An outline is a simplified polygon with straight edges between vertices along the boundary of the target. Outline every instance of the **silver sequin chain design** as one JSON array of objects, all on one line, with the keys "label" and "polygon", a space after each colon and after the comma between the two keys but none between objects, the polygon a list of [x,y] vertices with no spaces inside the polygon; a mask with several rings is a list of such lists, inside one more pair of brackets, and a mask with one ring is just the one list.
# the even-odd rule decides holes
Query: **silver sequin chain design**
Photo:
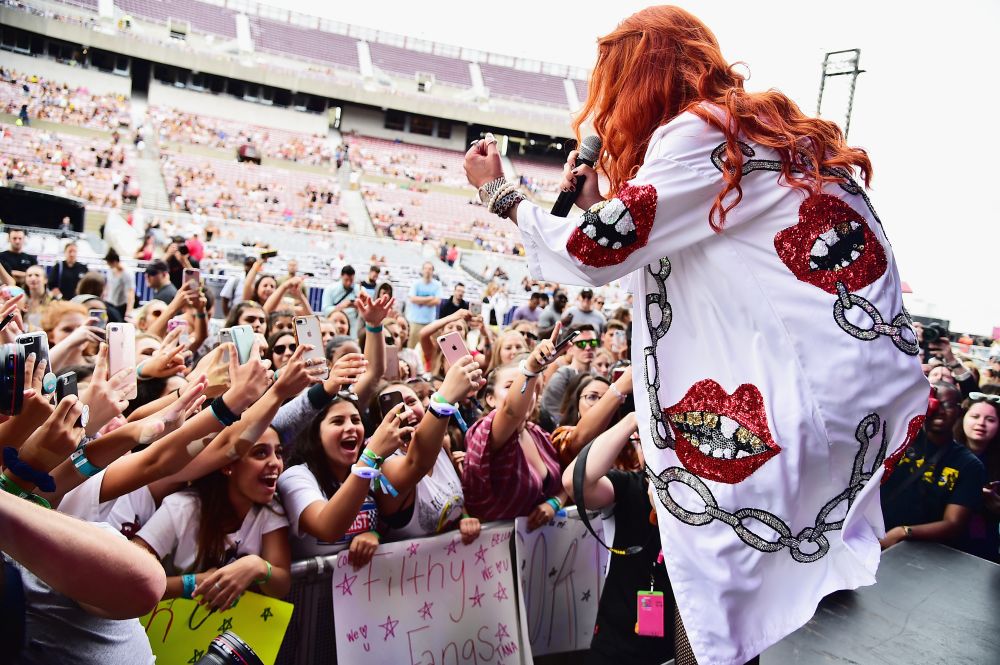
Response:
[{"label": "silver sequin chain design", "polygon": [[[657,475],[647,464],[646,472],[666,510],[680,521],[693,526],[706,525],[717,520],[729,525],[743,542],[761,552],[778,552],[787,547],[792,558],[801,563],[815,562],[827,554],[831,547],[826,532],[843,529],[844,520],[856,497],[884,461],[887,449],[887,429],[878,415],[872,412],[860,421],[855,434],[860,447],[855,457],[849,486],[820,508],[813,526],[804,528],[793,536],[790,526],[777,516],[765,510],[756,508],[741,508],[732,513],[720,508],[708,485],[697,476],[680,467],[669,467]],[[681,506],[670,493],[670,484],[680,483],[693,491],[704,502],[700,512],[694,512]],[[870,468],[865,469],[865,460],[871,441],[881,431],[882,436],[879,450]],[[777,537],[766,537],[748,527],[746,522],[755,520],[771,530]],[[843,517],[829,522],[831,514],[843,505]]]},{"label": "silver sequin chain design", "polygon": [[[671,272],[671,264],[665,256],[656,264],[651,264],[646,267],[646,271],[656,283],[656,293],[649,293],[646,297],[646,306],[645,319],[650,338],[650,345],[644,348],[645,365],[644,370],[651,413],[651,424],[650,429],[654,445],[659,449],[674,448],[674,440],[669,428],[663,418],[658,396],[660,385],[659,369],[655,356],[655,350],[659,341],[665,337],[672,324],[672,308],[667,298],[666,281]],[[653,320],[658,318],[658,323],[654,325]]]},{"label": "silver sequin chain design", "polygon": [[[915,356],[920,351],[911,320],[905,308],[887,324],[879,311],[873,304],[857,294],[849,292],[843,282],[838,281],[836,285],[838,296],[833,308],[833,315],[838,326],[848,334],[860,340],[867,341],[877,339],[880,335],[888,336],[896,347],[905,354]],[[872,322],[871,328],[861,328],[848,321],[845,312],[856,306],[869,316]]]}]

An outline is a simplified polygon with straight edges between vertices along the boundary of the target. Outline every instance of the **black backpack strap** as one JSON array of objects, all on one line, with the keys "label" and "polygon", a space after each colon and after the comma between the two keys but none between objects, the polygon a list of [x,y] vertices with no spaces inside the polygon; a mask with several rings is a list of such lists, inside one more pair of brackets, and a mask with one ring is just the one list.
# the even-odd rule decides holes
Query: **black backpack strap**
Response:
[{"label": "black backpack strap", "polygon": [[597,542],[610,552],[622,556],[628,556],[643,551],[643,546],[631,546],[625,549],[610,547],[598,536],[592,527],[588,516],[584,498],[584,487],[587,459],[593,442],[589,442],[581,451],[576,460],[573,475],[573,498],[578,510],[579,517],[587,529],[594,537]]}]

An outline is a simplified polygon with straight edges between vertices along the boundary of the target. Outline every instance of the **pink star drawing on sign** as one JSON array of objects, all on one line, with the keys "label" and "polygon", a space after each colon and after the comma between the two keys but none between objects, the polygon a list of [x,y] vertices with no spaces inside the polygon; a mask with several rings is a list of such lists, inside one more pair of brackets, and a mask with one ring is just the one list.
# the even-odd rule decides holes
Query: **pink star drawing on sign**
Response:
[{"label": "pink star drawing on sign", "polygon": [[510,638],[506,625],[502,623],[498,623],[498,629],[495,635],[498,641],[500,641],[504,638]]},{"label": "pink star drawing on sign", "polygon": [[419,544],[414,542],[411,542],[407,549],[410,556],[412,556],[416,554],[419,546]]},{"label": "pink star drawing on sign", "polygon": [[477,563],[481,563],[485,564],[485,555],[488,551],[481,544],[475,554],[476,560]]},{"label": "pink star drawing on sign", "polygon": [[433,603],[425,601],[423,605],[418,611],[422,619],[427,620],[432,618],[431,610]]},{"label": "pink star drawing on sign", "polygon": [[384,629],[385,633],[383,640],[386,641],[391,637],[395,638],[395,630],[399,622],[398,620],[394,620],[390,615],[387,615],[387,621],[382,624],[378,624]]},{"label": "pink star drawing on sign", "polygon": [[468,598],[472,601],[472,607],[481,607],[482,598],[486,595],[479,591],[478,584],[475,588],[475,591],[473,595]]},{"label": "pink star drawing on sign", "polygon": [[458,546],[459,542],[458,540],[454,540],[447,546],[446,551],[448,555],[455,554]]},{"label": "pink star drawing on sign", "polygon": [[502,583],[498,582],[497,592],[493,595],[498,601],[502,601],[508,599],[508,597],[506,589]]},{"label": "pink star drawing on sign", "polygon": [[341,591],[342,595],[353,595],[352,590],[353,583],[357,580],[357,575],[349,575],[345,573],[342,581],[336,585]]}]

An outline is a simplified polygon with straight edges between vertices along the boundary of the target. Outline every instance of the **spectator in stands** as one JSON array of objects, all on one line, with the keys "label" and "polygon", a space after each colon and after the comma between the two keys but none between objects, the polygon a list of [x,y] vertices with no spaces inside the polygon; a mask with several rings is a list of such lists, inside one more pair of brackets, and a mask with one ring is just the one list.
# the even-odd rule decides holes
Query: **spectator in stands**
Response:
[{"label": "spectator in stands", "polygon": [[576,326],[586,324],[591,326],[598,334],[602,334],[606,326],[606,320],[603,314],[594,309],[594,291],[588,287],[580,291],[577,301],[577,304],[565,313],[571,317],[571,325]]},{"label": "spectator in stands", "polygon": [[459,252],[456,244],[453,243],[448,250],[446,254],[446,261],[449,267],[453,267],[457,261],[459,256]]},{"label": "spectator in stands", "polygon": [[292,549],[296,559],[333,554],[349,548],[349,560],[356,568],[367,564],[379,544],[377,508],[371,482],[355,471],[371,468],[358,461],[362,454],[378,465],[402,445],[404,439],[412,436],[414,428],[408,424],[412,413],[401,404],[391,409],[371,437],[365,442],[361,414],[355,402],[338,394],[313,419],[307,430],[297,441],[288,469],[279,477],[278,484],[292,533]]},{"label": "spectator in stands", "polygon": [[542,310],[541,306],[542,294],[536,291],[531,293],[528,303],[527,303],[516,308],[513,313],[512,322],[521,321],[527,321],[537,323],[540,317]]},{"label": "spectator in stands", "polygon": [[0,253],[0,264],[15,280],[18,285],[23,285],[25,280],[25,273],[30,266],[37,264],[37,258],[23,251],[25,236],[24,230],[11,228],[8,232],[8,239],[9,245],[8,249]]},{"label": "spectator in stands", "polygon": [[28,112],[28,108],[27,104],[22,104],[18,114],[17,121],[16,121],[19,126],[23,126],[27,127],[30,126],[30,120]]},{"label": "spectator in stands", "polygon": [[375,299],[381,294],[377,292],[379,287],[377,283],[382,269],[377,264],[372,264],[369,269],[367,280],[362,281],[360,284],[361,288],[368,292],[369,296]]},{"label": "spectator in stands", "polygon": [[351,335],[356,333],[358,313],[355,303],[360,291],[355,282],[355,269],[350,265],[344,265],[340,271],[341,281],[324,289],[322,300],[322,312],[327,315],[334,311],[343,311],[350,322]]},{"label": "spectator in stands", "polygon": [[334,334],[338,336],[350,336],[350,321],[346,313],[342,310],[332,310],[327,318],[333,325]]},{"label": "spectator in stands", "polygon": [[616,363],[617,359],[613,357],[612,353],[606,349],[600,348],[595,352],[594,359],[591,364],[591,371],[593,375],[599,377],[610,378],[611,367]]},{"label": "spectator in stands", "polygon": [[55,298],[70,299],[76,292],[76,286],[82,276],[88,271],[88,267],[84,264],[77,262],[78,247],[73,241],[64,246],[64,260],[58,262],[48,270],[48,287]]},{"label": "spectator in stands", "polygon": [[539,316],[538,323],[540,329],[548,329],[552,327],[563,318],[568,302],[568,297],[565,291],[558,289],[553,293],[551,305],[543,310]]},{"label": "spectator in stands", "polygon": [[[259,264],[259,261],[247,276],[244,284],[243,301],[251,300],[255,302],[263,307],[278,287],[277,281],[274,276],[266,274],[259,274],[256,268]],[[286,282],[286,287],[291,284],[297,286],[297,282]]]},{"label": "spectator in stands", "polygon": [[519,332],[515,330],[507,330],[500,334],[493,345],[490,358],[489,369],[497,368],[511,364],[517,358],[529,351],[529,346],[523,335]]},{"label": "spectator in stands", "polygon": [[253,328],[254,332],[260,335],[266,335],[267,317],[262,307],[254,301],[243,301],[231,309],[223,327],[228,328],[238,325],[249,325]]},{"label": "spectator in stands", "polygon": [[457,282],[454,288],[453,295],[446,300],[442,301],[438,309],[437,318],[443,318],[449,316],[457,311],[461,309],[469,309],[469,303],[464,299],[465,291],[465,285],[461,282]]},{"label": "spectator in stands", "polygon": [[906,539],[953,543],[962,537],[973,514],[981,509],[983,488],[987,478],[983,463],[968,449],[954,440],[953,427],[961,416],[959,388],[947,383],[933,384],[934,400],[924,426],[898,463],[895,470],[882,486],[881,501],[886,531],[881,545],[886,548]]},{"label": "spectator in stands", "polygon": [[232,607],[243,592],[250,589],[278,598],[285,596],[291,586],[288,522],[276,498],[277,482],[283,467],[281,444],[276,430],[268,428],[246,453],[230,464],[195,481],[190,490],[169,495],[133,539],[161,560],[169,560],[170,571],[164,598],[200,598],[200,603],[210,610],[221,611]]},{"label": "spectator in stands", "polygon": [[121,263],[120,255],[113,249],[109,249],[105,257],[108,267],[107,284],[103,299],[117,309],[126,320],[130,320],[135,302],[135,278],[133,273]]},{"label": "spectator in stands", "polygon": [[600,345],[596,332],[590,325],[584,324],[571,328],[580,332],[572,344],[568,354],[571,361],[568,365],[559,368],[549,379],[542,394],[541,405],[541,417],[538,423],[548,431],[554,430],[560,423],[559,419],[560,409],[568,387],[571,381],[578,375],[590,373],[591,367],[595,352]]},{"label": "spectator in stands", "polygon": [[173,300],[177,293],[177,287],[171,282],[168,266],[166,262],[158,259],[153,261],[146,267],[145,272],[147,285],[153,290],[152,298],[167,303]]},{"label": "spectator in stands", "polygon": [[[632,368],[626,368],[621,376],[612,383],[602,378],[595,378],[590,375],[579,375],[571,383],[561,409],[560,426],[552,433],[552,441],[558,452],[562,465],[567,466],[574,460],[585,445],[620,420],[631,406],[628,400],[632,392]],[[621,453],[615,463],[616,468],[627,471],[637,471],[642,469],[635,447],[627,447]]]},{"label": "spectator in stands", "polygon": [[984,465],[987,475],[987,482],[982,491],[983,507],[972,515],[967,533],[959,545],[959,549],[1000,564],[1000,385],[987,385],[982,388],[982,392],[975,391],[963,403],[964,416],[954,427],[955,439],[967,447]]},{"label": "spectator in stands", "polygon": [[277,310],[272,312],[268,313],[268,321],[267,328],[270,335],[285,332],[294,334],[294,322],[295,312],[291,310]]},{"label": "spectator in stands", "polygon": [[484,319],[490,326],[499,327],[504,325],[504,320],[509,308],[509,298],[506,292],[506,287],[495,281],[491,281],[488,285],[483,297],[483,315]]},{"label": "spectator in stands", "polygon": [[246,256],[244,259],[244,277],[230,277],[227,281],[220,293],[223,314],[228,316],[231,308],[242,302],[246,276],[254,266],[256,258],[252,256]]},{"label": "spectator in stands", "polygon": [[441,302],[442,284],[434,278],[434,272],[433,263],[425,262],[422,267],[421,278],[413,284],[406,312],[411,329],[409,342],[411,347],[415,347],[419,339],[421,329],[435,320],[438,306]]},{"label": "spectator in stands", "polygon": [[467,433],[462,480],[469,513],[485,521],[528,516],[528,528],[533,530],[549,522],[566,501],[568,495],[562,487],[558,457],[547,433],[529,420],[537,401],[538,378],[561,352],[556,352],[554,341],[561,332],[557,325],[551,339],[541,341],[532,353],[520,363],[511,363],[492,370],[487,378],[484,398],[491,411],[472,426]]},{"label": "spectator in stands", "polygon": [[[610,567],[600,599],[594,635],[585,662],[589,664],[614,664],[627,662],[645,665],[657,665],[671,660],[675,653],[673,621],[674,601],[661,547],[655,512],[649,512],[654,503],[645,472],[639,470],[621,471],[611,467],[626,449],[635,447],[637,426],[635,414],[631,413],[594,441],[584,473],[583,494],[586,510],[602,510],[612,507],[615,524],[613,547],[624,549],[636,546],[642,551],[628,557],[619,557]],[[663,624],[659,631],[664,637],[637,636],[637,614],[636,591],[648,588],[664,593]],[[573,491],[574,461],[561,477],[567,492]]]}]

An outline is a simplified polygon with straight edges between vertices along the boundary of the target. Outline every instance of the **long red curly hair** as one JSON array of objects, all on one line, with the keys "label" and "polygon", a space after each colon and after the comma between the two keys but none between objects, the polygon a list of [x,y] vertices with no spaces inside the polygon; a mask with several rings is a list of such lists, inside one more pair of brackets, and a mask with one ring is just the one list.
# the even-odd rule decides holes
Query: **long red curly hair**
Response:
[{"label": "long red curly hair", "polygon": [[[744,156],[736,143],[740,137],[777,151],[782,163],[781,178],[790,186],[816,194],[825,182],[841,180],[828,169],[859,170],[866,185],[870,185],[872,166],[865,150],[848,146],[839,127],[833,122],[806,116],[794,102],[776,89],[753,94],[743,90],[744,77],[725,62],[715,35],[697,18],[679,7],[663,5],[646,8],[625,19],[612,33],[598,40],[598,58],[590,79],[587,101],[572,125],[579,140],[581,125],[590,117],[604,147],[598,166],[610,180],[612,197],[639,169],[653,131],[688,110],[720,130],[726,138],[725,168],[722,173],[725,184],[715,200],[708,220],[717,233],[724,227],[727,215],[742,199],[741,179]],[[706,102],[725,113],[699,103]]]}]

